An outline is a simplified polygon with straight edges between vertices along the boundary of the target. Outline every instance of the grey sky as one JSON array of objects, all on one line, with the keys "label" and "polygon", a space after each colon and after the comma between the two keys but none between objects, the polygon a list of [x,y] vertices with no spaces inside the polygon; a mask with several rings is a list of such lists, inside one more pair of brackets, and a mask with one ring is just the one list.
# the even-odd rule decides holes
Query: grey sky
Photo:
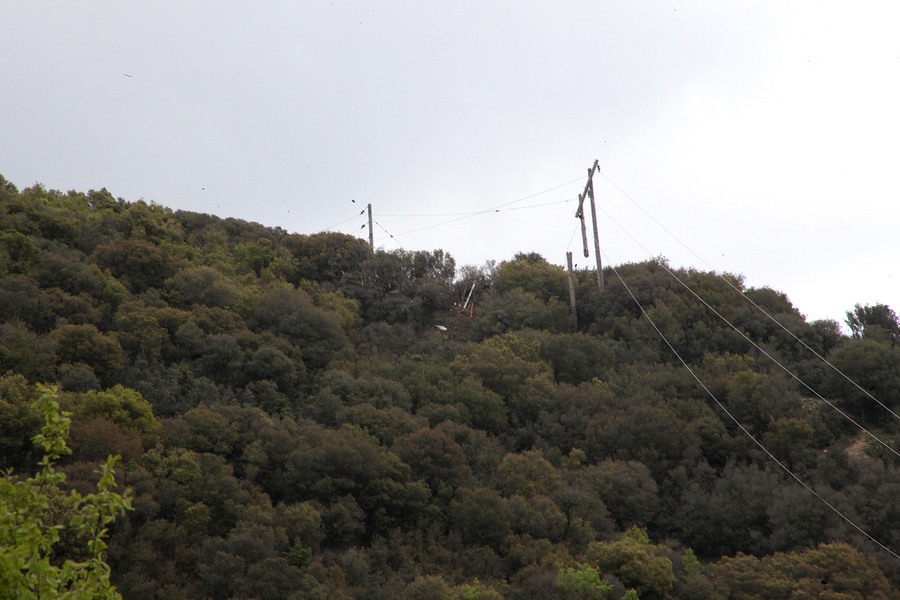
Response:
[{"label": "grey sky", "polygon": [[[601,245],[611,265],[664,254],[675,265],[742,273],[751,286],[768,285],[785,292],[806,316],[841,320],[852,304],[883,302],[900,309],[900,272],[894,273],[900,217],[900,35],[900,6],[892,3],[714,1],[594,2],[24,2],[0,0],[0,173],[22,188],[37,183],[64,190],[107,187],[116,197],[259,222],[306,234],[329,228],[362,235],[360,210],[369,202],[374,207],[376,244],[387,249],[445,249],[464,265],[511,258],[517,250],[534,251],[561,265],[569,248],[583,267],[573,210],[589,165],[598,158]],[[458,217],[504,205],[501,211]],[[641,208],[677,237],[670,238]]]}]

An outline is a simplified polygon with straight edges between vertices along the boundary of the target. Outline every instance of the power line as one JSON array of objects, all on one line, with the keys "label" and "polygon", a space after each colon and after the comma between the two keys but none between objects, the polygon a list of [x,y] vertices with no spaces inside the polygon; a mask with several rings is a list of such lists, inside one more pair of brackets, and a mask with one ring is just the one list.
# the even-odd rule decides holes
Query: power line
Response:
[{"label": "power line", "polygon": [[[874,440],[900,458],[900,453],[863,426],[805,382],[797,375],[754,341],[692,289],[664,264],[660,263],[661,267],[709,310],[728,325],[755,348],[815,396],[841,415]],[[604,214],[629,237],[646,252],[650,254],[648,250],[608,212],[601,208]]]},{"label": "power line", "polygon": [[494,208],[502,208],[549,192],[564,187],[573,183],[581,181],[583,177],[578,177],[578,178],[562,183],[546,189],[523,197],[497,206]]},{"label": "power line", "polygon": [[489,214],[495,214],[515,210],[522,210],[541,207],[555,204],[559,204],[571,202],[571,200],[563,200],[554,202],[511,209],[494,208],[470,213],[462,213],[457,217],[449,220],[404,231],[397,234],[398,237],[412,234],[427,230],[441,227],[474,217]]},{"label": "power line", "polygon": [[[822,361],[858,390],[889,413],[896,419],[900,420],[900,415],[879,400],[867,390],[860,385],[796,335],[777,319],[751,298],[743,291],[734,285],[727,277],[717,274],[729,286],[790,336],[818,359]],[[715,273],[714,268],[682,241],[605,174],[601,171],[601,176],[617,189],[620,193],[686,250],[710,270]]]},{"label": "power line", "polygon": [[569,242],[567,246],[567,251],[571,249],[572,243],[577,233],[580,226],[580,223],[576,223],[576,224],[573,228],[572,234],[571,234]]},{"label": "power line", "polygon": [[504,210],[508,211],[513,211],[526,210],[561,204],[566,204],[576,201],[572,199],[565,199],[567,200],[562,200],[531,205],[520,207],[510,208]]},{"label": "power line", "polygon": [[[864,530],[798,476],[776,457],[754,436],[749,432],[704,383],[677,351],[665,336],[632,292],[616,268],[611,266],[613,271],[629,295],[650,323],[653,328],[684,367],[709,396],[730,419],[745,435],[785,472],[847,523],[871,541],[894,557],[900,559],[899,555],[890,548],[876,539]],[[609,259],[606,264],[610,264]]]},{"label": "power line", "polygon": [[499,212],[506,207],[556,190],[581,180],[581,177],[555,185],[551,187],[522,197],[514,200],[496,205],[490,208],[469,213],[459,213],[453,214],[456,218],[443,222],[425,226],[399,233],[397,236],[403,236],[447,225],[479,215]]},{"label": "power line", "polygon": [[383,227],[378,221],[374,220],[372,221],[389,236],[398,245],[402,249],[404,248],[403,247],[393,234],[392,234]]},{"label": "power line", "polygon": [[343,224],[348,222],[365,213],[365,210],[363,210],[358,213],[354,214],[353,216],[346,219],[329,227],[325,228],[324,231],[328,231],[333,229]]},{"label": "power line", "polygon": [[382,217],[397,218],[433,218],[456,217],[469,217],[484,214],[510,211],[525,210],[573,202],[575,200],[571,199],[562,200],[511,208],[494,208],[471,212],[455,213],[439,213],[417,214],[381,214]]}]

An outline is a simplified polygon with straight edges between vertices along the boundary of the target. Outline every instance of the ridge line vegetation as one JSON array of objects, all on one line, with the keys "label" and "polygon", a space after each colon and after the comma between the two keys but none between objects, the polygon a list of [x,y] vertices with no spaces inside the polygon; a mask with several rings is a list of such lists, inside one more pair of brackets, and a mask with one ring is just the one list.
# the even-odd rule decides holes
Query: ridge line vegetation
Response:
[{"label": "ridge line vegetation", "polygon": [[[566,273],[534,252],[479,267],[461,266],[443,250],[372,252],[364,241],[337,232],[301,235],[248,222],[116,199],[106,189],[65,193],[34,186],[20,191],[0,176],[0,470],[0,501],[9,502],[14,482],[41,476],[41,452],[31,444],[47,417],[33,405],[52,383],[61,409],[70,414],[69,455],[54,458],[65,488],[85,499],[120,489],[93,474],[97,464],[118,455],[117,478],[128,489],[104,542],[85,554],[84,535],[63,526],[45,563],[56,569],[100,555],[114,593],[130,599],[229,598],[619,599],[624,598],[900,598],[900,564],[847,525],[769,462],[697,387],[613,276],[601,297],[592,271],[577,272],[579,334],[570,331]],[[807,322],[784,294],[768,288],[745,288],[741,277],[670,267],[662,259],[616,267],[669,341],[741,423],[816,491],[889,548],[900,549],[900,466],[890,451],[857,438],[857,430],[800,386],[692,296],[693,291],[811,386],[897,449],[900,427],[886,410],[807,351],[810,346],[895,412],[900,406],[900,319],[887,305],[855,306],[848,313],[849,337],[834,320]],[[732,285],[784,324],[793,337],[747,303]],[[0,556],[24,543],[19,536],[4,536]],[[474,285],[474,309],[459,310]]]}]

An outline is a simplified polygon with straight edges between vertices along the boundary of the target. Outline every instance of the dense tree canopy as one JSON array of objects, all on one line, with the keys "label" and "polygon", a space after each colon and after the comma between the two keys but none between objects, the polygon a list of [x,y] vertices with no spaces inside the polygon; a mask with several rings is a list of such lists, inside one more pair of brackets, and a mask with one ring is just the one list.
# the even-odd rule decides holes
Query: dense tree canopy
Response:
[{"label": "dense tree canopy", "polygon": [[[77,579],[114,587],[126,598],[536,599],[898,597],[900,562],[857,531],[782,469],[782,464],[882,545],[900,553],[900,463],[897,458],[900,375],[899,320],[888,305],[857,306],[847,314],[848,337],[836,321],[807,322],[784,294],[768,288],[747,289],[739,276],[677,269],[660,259],[615,268],[650,317],[707,388],[702,388],[674,355],[611,270],[602,295],[590,270],[575,273],[579,331],[572,331],[565,270],[532,252],[481,267],[461,266],[444,251],[373,251],[359,238],[336,233],[296,234],[262,225],[116,199],[107,190],[63,193],[35,186],[19,192],[0,177],[0,469],[14,469],[1,481],[0,502],[23,509],[0,514],[0,595],[25,581],[27,548],[41,547],[39,566],[64,588]],[[53,492],[31,493],[49,476],[32,439],[43,434],[38,384],[58,384],[58,402],[71,416],[69,455],[54,457]],[[105,505],[109,536],[78,528],[78,514]],[[118,454],[117,488],[106,473],[98,489],[95,467]],[[47,525],[76,524],[42,532],[25,522],[39,509],[48,515]],[[781,465],[760,450],[748,434],[763,444]]]}]

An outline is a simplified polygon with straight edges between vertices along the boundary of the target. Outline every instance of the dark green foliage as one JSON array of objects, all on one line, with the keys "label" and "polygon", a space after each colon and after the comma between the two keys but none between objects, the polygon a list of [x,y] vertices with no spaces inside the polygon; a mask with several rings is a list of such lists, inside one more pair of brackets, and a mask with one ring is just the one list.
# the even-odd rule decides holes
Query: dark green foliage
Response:
[{"label": "dark green foliage", "polygon": [[182,270],[166,281],[167,287],[175,291],[182,302],[187,305],[200,304],[213,307],[227,308],[236,304],[240,297],[228,280],[221,272],[210,267],[203,266],[194,268]]},{"label": "dark green foliage", "polygon": [[39,392],[21,375],[0,376],[0,470],[7,470],[13,468],[18,471],[27,471],[33,468],[39,458],[34,450],[31,440],[40,430],[40,414],[32,405],[37,399]]},{"label": "dark green foliage", "polygon": [[647,526],[655,515],[659,507],[656,484],[649,470],[642,462],[634,461],[605,460],[594,466],[587,467],[582,477],[591,482],[594,492],[603,502],[618,526],[623,529],[633,526]]},{"label": "dark green foliage", "polygon": [[384,408],[377,408],[371,404],[364,403],[351,406],[338,410],[335,416],[338,423],[346,423],[357,426],[377,438],[382,445],[389,447],[393,445],[394,441],[408,434],[422,430],[429,424],[426,419],[412,415],[402,408],[395,406]]},{"label": "dark green foliage", "polygon": [[512,261],[503,261],[493,273],[494,285],[501,294],[516,289],[532,294],[541,301],[546,302],[552,299],[562,302],[568,302],[568,290],[567,277],[564,270],[558,266],[549,264],[543,257],[535,253],[526,254],[518,253]]},{"label": "dark green foliage", "polygon": [[507,497],[518,495],[530,497],[538,495],[549,496],[559,489],[561,482],[561,477],[556,468],[537,451],[529,451],[518,453],[511,453],[504,456],[497,469],[497,482],[499,490]]},{"label": "dark green foliage", "polygon": [[477,339],[483,339],[509,332],[525,329],[540,329],[559,334],[571,328],[568,308],[555,298],[544,302],[532,293],[518,288],[514,288],[507,291],[491,293],[481,305],[478,318],[472,323],[472,336]]},{"label": "dark green foliage", "polygon": [[408,252],[400,251],[389,253],[380,250],[341,276],[341,289],[350,297],[358,301],[365,321],[406,324],[418,328],[433,326],[436,312],[451,307],[450,292],[455,271],[455,260],[440,250],[429,252],[422,251]]},{"label": "dark green foliage", "polygon": [[0,279],[0,319],[7,321],[20,321],[37,333],[48,333],[60,322],[74,324],[97,323],[101,320],[101,314],[91,300],[83,296],[73,296],[58,288],[41,289],[33,279],[25,276],[15,276]]},{"label": "dark green foliage", "polygon": [[96,247],[95,256],[98,265],[103,269],[107,269],[135,294],[151,288],[161,288],[166,280],[177,273],[180,265],[178,259],[162,248],[150,242],[140,239],[126,239]]},{"label": "dark green foliage", "polygon": [[339,321],[332,312],[317,307],[306,293],[296,289],[287,287],[276,287],[266,291],[256,304],[250,322],[258,330],[271,332],[286,339],[301,349],[304,363],[310,367],[319,369],[325,367],[334,353],[346,346],[346,339]]},{"label": "dark green foliage", "polygon": [[285,490],[285,501],[313,499],[325,504],[340,498],[336,508],[340,517],[336,522],[340,528],[350,518],[361,525],[356,535],[380,531],[385,527],[414,523],[418,512],[423,509],[429,495],[426,487],[412,479],[410,469],[398,456],[382,448],[376,439],[348,425],[335,430],[309,425],[298,431],[297,446],[286,456],[285,475],[291,486]]},{"label": "dark green foliage", "polygon": [[[105,190],[65,194],[36,186],[20,192],[0,179],[0,467],[33,474],[38,457],[30,444],[41,423],[31,406],[36,382],[58,382],[61,403],[72,412],[71,455],[60,467],[71,488],[84,495],[96,491],[91,463],[119,453],[122,480],[133,490],[133,509],[110,530],[111,579],[126,598],[453,598],[547,598],[898,597],[900,567],[783,471],[735,423],[683,367],[610,269],[602,296],[592,270],[576,272],[580,332],[571,332],[565,271],[534,253],[518,253],[513,260],[460,269],[444,251],[371,251],[363,240],[337,233],[302,235],[247,222],[115,199]],[[887,305],[858,306],[848,314],[849,338],[835,321],[806,322],[784,294],[768,288],[746,289],[740,277],[670,267],[663,259],[616,267],[644,308],[716,398],[774,456],[874,537],[896,551],[900,479],[896,457],[768,360],[768,353],[894,448],[900,431],[890,413],[814,356],[804,345],[831,360],[888,408],[898,407],[897,317]],[[62,538],[60,552],[77,552],[78,538]],[[771,313],[790,334],[760,311]]]},{"label": "dark green foliage", "polygon": [[509,423],[521,428],[536,421],[553,392],[552,372],[550,366],[540,359],[539,345],[532,340],[511,334],[488,339],[455,359],[451,365],[454,370],[462,375],[472,375],[481,381],[484,386],[500,396],[506,404]]},{"label": "dark green foliage", "polygon": [[644,404],[628,409],[615,409],[599,413],[587,423],[585,452],[591,460],[599,462],[605,459],[636,460],[648,466],[657,480],[661,480],[667,471],[688,460],[696,453],[699,442],[686,422],[678,417],[672,409],[666,406],[651,406]]},{"label": "dark green foliage", "polygon": [[567,334],[539,335],[541,358],[553,367],[555,382],[560,383],[568,383],[574,385],[596,379],[607,379],[613,367],[621,360],[619,356],[621,349],[612,341],[582,334]]},{"label": "dark green foliage", "polygon": [[453,501],[450,506],[450,523],[460,534],[465,542],[473,544],[481,544],[495,548],[499,548],[510,531],[512,515],[508,501],[501,497],[499,493],[489,488],[465,488],[459,493],[459,498]]},{"label": "dark green foliage", "polygon": [[0,270],[0,274],[4,275],[9,274],[25,273],[29,270],[32,264],[36,262],[41,253],[30,238],[15,230],[9,230],[0,233]]},{"label": "dark green foliage", "polygon": [[900,343],[900,318],[889,306],[882,304],[861,306],[856,304],[853,311],[848,311],[846,321],[854,338],[870,338],[886,340],[894,344]]},{"label": "dark green foliage", "polygon": [[621,538],[613,542],[596,542],[590,545],[586,552],[591,561],[598,566],[601,572],[615,575],[626,587],[635,589],[642,598],[664,598],[675,586],[676,581],[673,562],[668,549],[656,546],[651,543],[645,531],[638,529],[629,529]]},{"label": "dark green foliage", "polygon": [[840,324],[834,320],[818,320],[811,323],[811,324],[821,339],[821,343],[822,353],[827,355],[843,341],[844,337],[842,333]]},{"label": "dark green foliage", "polygon": [[19,320],[7,323],[0,324],[0,372],[14,371],[26,377],[32,381],[50,381],[54,379],[54,373],[56,362],[56,351],[54,342],[47,336],[41,336],[29,329],[27,325]]},{"label": "dark green foliage", "polygon": [[116,337],[104,334],[93,325],[85,324],[83,325],[64,325],[56,329],[52,335],[56,348],[56,352],[59,362],[63,364],[83,364],[88,366],[102,382],[109,383],[122,365],[123,357],[122,349]]},{"label": "dark green foliage", "polygon": [[861,339],[850,339],[832,353],[831,361],[842,372],[859,385],[862,389],[857,387],[838,373],[830,373],[826,379],[827,390],[833,398],[836,398],[841,406],[855,417],[869,422],[882,423],[890,421],[892,417],[879,402],[896,413],[900,402],[900,349],[897,345],[881,342],[871,337],[865,337]]},{"label": "dark green foliage", "polygon": [[33,277],[42,288],[58,288],[71,295],[76,296],[83,293],[88,296],[101,297],[106,286],[104,275],[98,266],[87,261],[85,256],[82,252],[63,246],[58,248],[49,248],[42,253],[40,261],[33,270]]},{"label": "dark green foliage", "polygon": [[338,233],[322,233],[310,235],[293,234],[285,236],[281,241],[282,246],[289,251],[296,263],[295,279],[290,280],[297,285],[302,280],[320,281],[338,284],[344,276],[355,271],[361,263],[371,256],[371,252],[366,242],[356,237]]},{"label": "dark green foliage", "polygon": [[742,552],[761,554],[769,550],[768,539],[772,532],[772,525],[769,519],[768,509],[775,490],[779,488],[779,476],[773,472],[752,466],[727,465],[719,478],[705,486],[700,483],[693,484],[685,492],[679,517],[682,528],[681,538],[701,556],[715,557]]},{"label": "dark green foliage", "polygon": [[895,594],[872,558],[866,556],[846,544],[834,543],[801,552],[779,553],[760,559],[750,556],[740,556],[725,559],[713,569],[713,579],[721,591],[730,598],[745,599],[764,597],[776,600],[803,597],[833,598],[839,600],[862,597],[876,599],[895,598]]},{"label": "dark green foliage", "polygon": [[447,434],[439,430],[421,429],[396,440],[392,450],[411,467],[412,475],[428,484],[434,494],[444,488],[455,489],[469,482],[470,473],[462,447]]}]

